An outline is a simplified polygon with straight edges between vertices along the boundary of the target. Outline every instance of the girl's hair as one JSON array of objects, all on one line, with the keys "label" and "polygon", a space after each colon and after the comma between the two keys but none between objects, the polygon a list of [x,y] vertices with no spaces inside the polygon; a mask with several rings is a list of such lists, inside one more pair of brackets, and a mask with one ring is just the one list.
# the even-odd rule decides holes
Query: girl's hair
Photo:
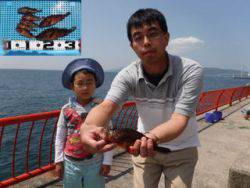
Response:
[{"label": "girl's hair", "polygon": [[92,74],[94,77],[96,82],[96,75],[92,72],[88,70],[84,69],[80,69],[82,70],[79,70],[74,73],[73,74],[71,78],[71,83],[73,83],[75,78],[75,75],[80,72],[84,74]]}]

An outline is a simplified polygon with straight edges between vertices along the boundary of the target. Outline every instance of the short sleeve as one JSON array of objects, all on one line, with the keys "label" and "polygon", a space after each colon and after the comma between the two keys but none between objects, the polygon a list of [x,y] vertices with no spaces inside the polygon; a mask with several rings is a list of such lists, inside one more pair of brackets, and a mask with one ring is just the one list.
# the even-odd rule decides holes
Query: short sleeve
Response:
[{"label": "short sleeve", "polygon": [[113,81],[111,85],[111,87],[105,99],[111,100],[112,101],[117,104],[121,106],[122,104],[128,100],[128,98],[131,94],[132,86],[131,81],[131,77],[129,77],[129,74],[126,69],[121,71],[116,75],[116,76]]},{"label": "short sleeve", "polygon": [[195,64],[188,68],[188,69],[183,77],[182,86],[179,90],[177,95],[177,99],[175,107],[175,112],[179,113],[186,116],[191,117],[195,115],[196,107],[199,100],[199,97],[201,92],[203,88],[203,71],[202,67],[198,64]]}]

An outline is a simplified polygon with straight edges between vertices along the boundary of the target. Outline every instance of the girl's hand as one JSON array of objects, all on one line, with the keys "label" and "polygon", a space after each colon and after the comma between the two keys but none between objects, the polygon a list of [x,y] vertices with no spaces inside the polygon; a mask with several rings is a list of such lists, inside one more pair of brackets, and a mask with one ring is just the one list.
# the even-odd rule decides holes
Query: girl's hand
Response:
[{"label": "girl's hand", "polygon": [[111,166],[109,165],[102,165],[100,170],[100,174],[103,176],[107,176],[110,172]]},{"label": "girl's hand", "polygon": [[54,175],[60,178],[63,178],[64,168],[63,162],[60,162],[55,164]]}]

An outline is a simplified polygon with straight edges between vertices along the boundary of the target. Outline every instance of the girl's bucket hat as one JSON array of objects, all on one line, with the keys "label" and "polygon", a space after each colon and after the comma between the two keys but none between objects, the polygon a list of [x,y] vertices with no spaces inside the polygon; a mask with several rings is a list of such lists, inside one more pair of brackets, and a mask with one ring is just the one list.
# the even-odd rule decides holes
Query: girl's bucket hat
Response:
[{"label": "girl's bucket hat", "polygon": [[62,83],[65,88],[70,89],[71,89],[71,85],[72,77],[77,71],[82,70],[86,70],[94,74],[96,79],[96,88],[100,87],[103,83],[104,79],[104,73],[103,69],[100,64],[96,61],[92,59],[88,58],[83,58],[79,59],[76,59],[69,63],[64,70],[62,76]]}]

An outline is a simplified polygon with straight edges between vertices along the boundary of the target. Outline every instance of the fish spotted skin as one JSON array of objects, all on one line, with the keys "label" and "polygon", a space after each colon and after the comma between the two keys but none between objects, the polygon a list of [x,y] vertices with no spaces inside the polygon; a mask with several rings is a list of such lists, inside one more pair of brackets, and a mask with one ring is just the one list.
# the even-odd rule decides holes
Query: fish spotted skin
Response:
[{"label": "fish spotted skin", "polygon": [[43,31],[36,36],[36,39],[39,40],[55,40],[59,38],[64,37],[68,35],[72,32],[75,31],[76,27],[72,27],[71,29],[61,28],[50,28]]},{"label": "fish spotted skin", "polygon": [[38,24],[35,23],[31,21],[25,19],[21,19],[19,23],[17,25],[18,28],[21,28],[26,29],[31,31],[35,31],[34,27],[35,28],[38,28],[39,27]]},{"label": "fish spotted skin", "polygon": [[52,26],[56,24],[64,19],[71,14],[69,13],[71,12],[68,12],[64,14],[52,15],[49,16],[44,18],[43,19],[40,23],[39,26],[41,28]]},{"label": "fish spotted skin", "polygon": [[37,21],[41,20],[41,18],[37,16],[33,15],[23,15],[21,19],[28,20],[34,22],[32,21]]},{"label": "fish spotted skin", "polygon": [[33,29],[33,28],[37,28],[40,26],[34,22],[30,21],[31,20],[21,19],[20,22],[22,24],[24,24],[28,26]]},{"label": "fish spotted skin", "polygon": [[17,27],[16,30],[16,31],[22,35],[23,36],[29,38],[35,38],[35,37],[29,30],[22,28]]},{"label": "fish spotted skin", "polygon": [[[133,129],[127,128],[123,128],[121,129],[117,129],[111,130],[107,132],[107,136],[105,139],[106,142],[109,143],[115,143],[120,147],[126,150],[127,151],[129,151],[129,147],[134,145],[135,141],[139,139],[139,141],[142,137],[146,137],[145,135]],[[157,149],[157,145],[158,144],[154,143],[154,148]]]},{"label": "fish spotted skin", "polygon": [[34,8],[26,7],[22,7],[20,8],[19,8],[17,12],[20,14],[32,14],[43,11],[41,10],[36,9]]},{"label": "fish spotted skin", "polygon": [[24,23],[19,23],[18,25],[17,23],[17,28],[24,29],[30,31],[37,31],[30,26]]},{"label": "fish spotted skin", "polygon": [[[123,128],[119,129],[107,130],[107,136],[103,139],[108,143],[114,143],[118,146],[124,149],[129,152],[130,152],[130,146],[133,146],[136,140],[140,140],[142,137],[146,137],[145,135],[133,129],[129,128]],[[171,150],[167,148],[159,147],[156,142],[153,141],[153,146],[155,151],[162,152],[171,152]]]}]

